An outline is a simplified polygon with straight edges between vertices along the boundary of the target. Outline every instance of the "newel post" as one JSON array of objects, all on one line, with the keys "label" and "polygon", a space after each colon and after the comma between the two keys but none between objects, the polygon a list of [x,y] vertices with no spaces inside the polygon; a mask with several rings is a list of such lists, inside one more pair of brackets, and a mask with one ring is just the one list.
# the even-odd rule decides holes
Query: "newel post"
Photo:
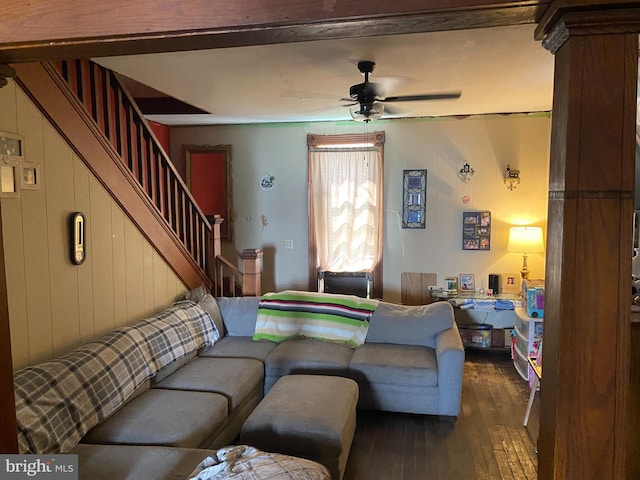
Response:
[{"label": "newel post", "polygon": [[261,260],[263,256],[263,252],[262,249],[244,249],[240,256],[242,260],[242,273],[243,277],[242,284],[242,296],[259,296],[261,293]]},{"label": "newel post", "polygon": [[208,276],[211,280],[214,286],[214,291],[216,291],[217,284],[216,263],[216,259],[221,253],[221,223],[225,220],[219,215],[214,215],[213,220],[210,219],[212,230],[211,239],[208,243],[207,247],[208,251],[207,254]]}]

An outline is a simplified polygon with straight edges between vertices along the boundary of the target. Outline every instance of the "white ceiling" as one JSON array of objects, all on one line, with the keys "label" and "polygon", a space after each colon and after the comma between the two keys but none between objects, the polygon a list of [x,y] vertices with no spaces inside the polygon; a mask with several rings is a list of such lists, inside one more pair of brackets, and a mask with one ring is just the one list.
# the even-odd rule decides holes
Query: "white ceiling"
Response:
[{"label": "white ceiling", "polygon": [[171,96],[207,111],[211,115],[152,115],[149,119],[172,125],[221,124],[350,120],[350,114],[339,99],[349,96],[349,86],[364,81],[356,66],[357,60],[374,60],[377,66],[369,80],[384,85],[386,96],[461,91],[463,95],[457,100],[447,100],[395,103],[399,114],[385,114],[383,118],[436,116],[541,111],[551,111],[553,84],[553,56],[533,39],[534,25],[404,35],[357,38],[185,52],[101,58],[94,60],[106,67]]}]

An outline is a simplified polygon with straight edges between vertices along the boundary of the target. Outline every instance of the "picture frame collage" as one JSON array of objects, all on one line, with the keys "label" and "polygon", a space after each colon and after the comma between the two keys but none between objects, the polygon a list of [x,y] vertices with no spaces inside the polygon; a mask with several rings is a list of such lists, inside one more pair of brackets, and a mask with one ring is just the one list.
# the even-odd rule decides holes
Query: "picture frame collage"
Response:
[{"label": "picture frame collage", "polygon": [[24,152],[23,137],[17,134],[0,132],[0,198],[20,198],[20,190],[39,189],[42,183],[40,165],[35,163],[31,163],[24,161]]},{"label": "picture frame collage", "polygon": [[463,211],[462,228],[462,250],[472,250],[489,251],[491,247],[491,211]]}]

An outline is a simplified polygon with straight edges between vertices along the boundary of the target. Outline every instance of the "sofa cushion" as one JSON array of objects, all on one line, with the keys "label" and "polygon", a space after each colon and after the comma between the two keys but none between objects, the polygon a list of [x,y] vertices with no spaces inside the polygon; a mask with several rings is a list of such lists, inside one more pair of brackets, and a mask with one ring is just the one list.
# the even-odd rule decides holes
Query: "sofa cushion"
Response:
[{"label": "sofa cushion", "polygon": [[203,349],[198,355],[202,357],[218,357],[241,358],[250,358],[258,360],[264,363],[269,354],[276,348],[277,344],[269,341],[254,341],[251,337],[235,336],[227,336],[217,342],[213,346]]},{"label": "sofa cushion", "polygon": [[207,392],[202,392],[156,389],[150,389],[122,407],[119,411],[94,428],[82,439],[82,443],[106,444],[157,445],[196,448],[205,446],[209,437],[222,425],[228,415],[228,401],[223,395]]},{"label": "sofa cushion", "polygon": [[246,399],[251,397],[256,390],[262,391],[263,387],[264,369],[262,362],[253,359],[239,358],[200,358],[195,359],[167,378],[156,384],[153,388],[210,392],[224,395],[228,400],[230,413],[243,404]]},{"label": "sofa cushion", "polygon": [[412,306],[398,305],[384,302],[380,302],[371,318],[366,343],[387,343],[405,345],[419,345],[435,347],[435,335],[452,327],[454,323],[454,315],[452,306],[447,302],[438,302],[428,305]]},{"label": "sofa cushion", "polygon": [[437,386],[438,378],[437,361],[435,351],[429,347],[387,344],[365,344],[354,352],[349,365],[349,376],[361,384],[391,384],[409,386]]},{"label": "sofa cushion", "polygon": [[256,322],[260,297],[219,297],[217,300],[228,335],[235,336],[253,336]]},{"label": "sofa cushion", "polygon": [[265,375],[279,377],[294,373],[310,373],[328,375],[346,376],[349,362],[354,352],[352,348],[338,344],[309,339],[296,339],[280,343],[268,357],[265,363]]},{"label": "sofa cushion", "polygon": [[206,294],[197,304],[204,309],[209,315],[213,321],[215,325],[220,337],[223,337],[225,334],[225,329],[224,324],[219,306],[215,298],[211,294]]},{"label": "sofa cushion", "polygon": [[45,363],[25,368],[14,373],[14,379],[19,447],[20,453],[40,453],[65,452],[74,447],[87,431],[111,414],[144,385],[146,381],[164,367],[204,346],[213,344],[217,336],[211,319],[198,305],[190,301],[182,301],[148,319],[114,330],[95,340],[79,347],[63,356]]},{"label": "sofa cushion", "polygon": [[114,445],[98,445],[80,444],[68,453],[78,454],[78,469],[80,473],[80,478],[95,480],[138,480],[142,479],[165,480],[183,480],[189,478],[190,474],[202,460],[211,455],[215,454],[215,450],[150,446]]}]

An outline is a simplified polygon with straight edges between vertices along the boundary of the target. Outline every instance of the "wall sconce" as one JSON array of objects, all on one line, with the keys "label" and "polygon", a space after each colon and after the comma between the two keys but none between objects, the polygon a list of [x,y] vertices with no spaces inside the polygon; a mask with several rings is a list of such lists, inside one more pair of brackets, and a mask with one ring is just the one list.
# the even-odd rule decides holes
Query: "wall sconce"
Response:
[{"label": "wall sconce", "polygon": [[459,171],[458,175],[461,180],[465,183],[468,183],[471,179],[471,178],[474,174],[474,169],[470,166],[468,162],[467,161]]},{"label": "wall sconce", "polygon": [[510,169],[510,165],[507,166],[505,173],[504,183],[506,184],[508,189],[512,191],[520,183],[519,170]]}]

